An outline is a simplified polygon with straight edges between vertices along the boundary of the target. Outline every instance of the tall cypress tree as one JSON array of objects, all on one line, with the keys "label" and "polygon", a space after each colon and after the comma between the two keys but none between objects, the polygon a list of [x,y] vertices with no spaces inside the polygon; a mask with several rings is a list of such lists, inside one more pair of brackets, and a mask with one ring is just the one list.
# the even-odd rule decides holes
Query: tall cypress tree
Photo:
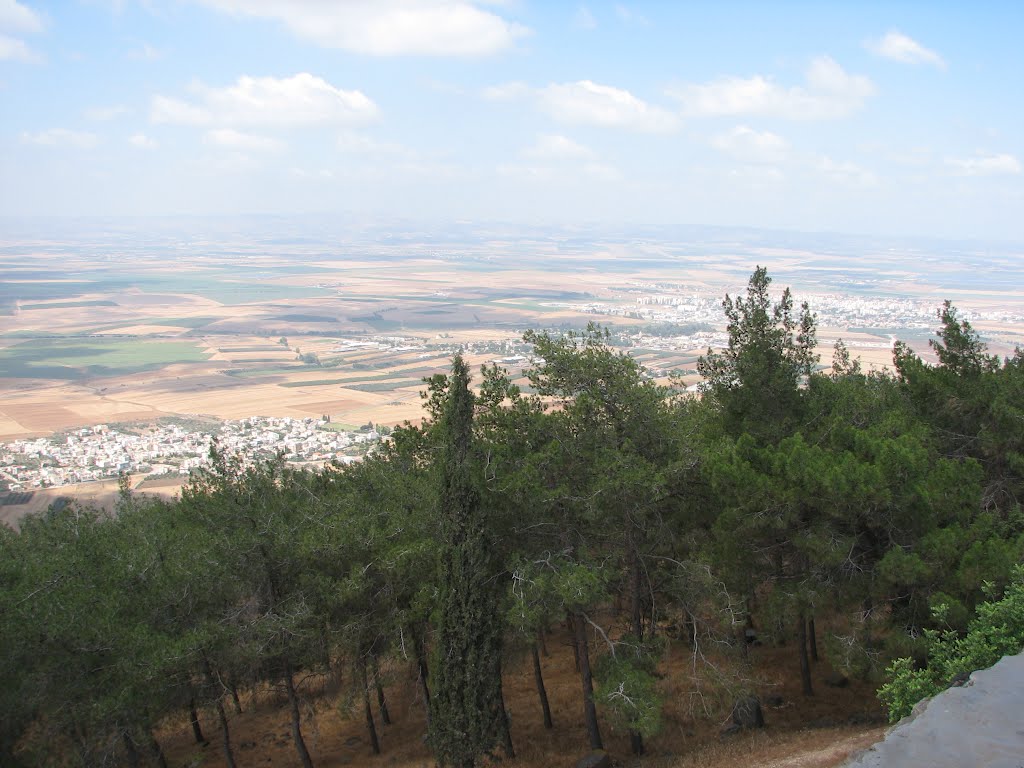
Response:
[{"label": "tall cypress tree", "polygon": [[469,370],[460,355],[454,359],[439,427],[440,437],[440,485],[438,513],[442,536],[441,574],[435,667],[436,682],[431,700],[431,741],[438,763],[459,768],[472,768],[494,749],[506,726],[501,705],[501,619],[495,570],[488,544],[481,499],[472,477],[473,454],[472,443],[474,397],[469,388]]}]

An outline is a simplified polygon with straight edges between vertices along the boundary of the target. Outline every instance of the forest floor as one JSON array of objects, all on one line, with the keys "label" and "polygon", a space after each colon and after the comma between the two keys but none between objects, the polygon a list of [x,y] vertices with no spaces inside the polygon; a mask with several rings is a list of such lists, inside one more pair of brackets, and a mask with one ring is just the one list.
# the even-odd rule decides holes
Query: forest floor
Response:
[{"label": "forest floor", "polygon": [[[605,746],[616,765],[658,768],[830,768],[884,737],[884,713],[875,696],[876,685],[851,679],[844,687],[828,687],[823,680],[833,671],[824,660],[813,664],[814,697],[802,696],[795,647],[751,647],[747,665],[725,657],[707,659],[694,655],[684,642],[676,642],[658,670],[664,676],[659,687],[665,702],[662,731],[648,741],[644,757],[631,757],[627,732],[602,719]],[[361,697],[353,692],[351,669],[343,669],[340,681],[325,681],[324,677],[298,679],[306,702],[303,713],[303,734],[316,768],[365,765],[392,768],[430,768],[435,764],[424,740],[426,725],[424,706],[416,690],[412,664],[392,663],[381,670],[392,724],[383,726],[374,696],[373,708],[382,754],[372,754]],[[500,761],[516,768],[572,767],[589,749],[582,716],[581,688],[568,635],[556,634],[547,639],[548,656],[541,661],[555,727],[544,729],[528,652],[508,667],[503,685],[517,758]],[[288,767],[301,765],[292,741],[289,712],[283,691],[267,689],[242,695],[243,714],[234,714],[229,701],[225,701],[237,768]],[[158,734],[173,767],[218,768],[225,765],[216,713],[211,708],[199,714],[207,744],[196,744],[187,716],[165,724]],[[731,703],[724,694],[714,694],[709,679],[718,674],[742,675],[764,703],[768,696],[781,697],[781,703],[763,708],[767,727],[730,736],[719,735],[731,718]]]}]

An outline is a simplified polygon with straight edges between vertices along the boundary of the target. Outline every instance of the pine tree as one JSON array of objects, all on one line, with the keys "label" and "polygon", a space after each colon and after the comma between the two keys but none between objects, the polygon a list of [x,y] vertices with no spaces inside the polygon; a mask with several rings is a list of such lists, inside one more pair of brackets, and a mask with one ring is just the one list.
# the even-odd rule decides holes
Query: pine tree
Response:
[{"label": "pine tree", "polygon": [[698,360],[698,370],[705,379],[704,389],[721,408],[727,432],[735,437],[748,433],[760,443],[775,443],[791,433],[798,426],[801,407],[800,385],[811,373],[818,360],[814,352],[816,340],[815,318],[804,303],[798,320],[793,313],[793,302],[789,289],[785,289],[779,302],[773,305],[768,291],[771,281],[765,268],[758,266],[748,282],[747,298],[726,296],[722,306],[728,320],[729,346],[720,352],[709,351]]},{"label": "pine tree", "polygon": [[469,372],[461,356],[455,357],[440,421],[440,469],[439,518],[442,536],[442,560],[434,677],[436,681],[431,700],[431,742],[439,764],[459,768],[472,768],[491,752],[507,728],[501,703],[501,614],[480,495],[472,476],[473,454],[472,437],[474,397],[469,388]]}]

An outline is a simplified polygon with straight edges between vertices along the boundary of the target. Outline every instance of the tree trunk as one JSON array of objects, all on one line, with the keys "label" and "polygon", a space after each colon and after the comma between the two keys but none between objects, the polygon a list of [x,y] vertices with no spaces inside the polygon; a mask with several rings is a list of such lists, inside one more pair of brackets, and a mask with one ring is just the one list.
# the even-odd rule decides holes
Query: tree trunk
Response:
[{"label": "tree trunk", "polygon": [[230,692],[235,710],[236,714],[242,714],[243,712],[238,692],[237,683],[232,679],[230,683]]},{"label": "tree trunk", "polygon": [[[642,606],[642,584],[640,562],[632,540],[632,534],[627,539],[630,548],[629,561],[629,578],[631,625],[632,632],[637,642],[642,642],[644,633]],[[639,756],[645,753],[642,734],[630,728],[629,732],[632,754]]]},{"label": "tree trunk", "polygon": [[152,757],[156,762],[159,768],[168,768],[168,764],[166,756],[160,744],[151,730],[149,734],[150,745],[149,749]]},{"label": "tree trunk", "polygon": [[191,698],[189,704],[189,711],[192,730],[196,743],[202,745],[207,743],[201,728],[194,698]]},{"label": "tree trunk", "polygon": [[542,625],[538,631],[538,643],[541,654],[546,658],[550,658],[546,643],[546,628]]},{"label": "tree trunk", "polygon": [[[631,549],[630,560],[630,596],[632,632],[638,643],[642,642],[644,633],[642,609],[642,599],[641,588],[642,584],[639,559],[630,542]],[[629,732],[632,754],[639,756],[644,754],[644,747],[642,735],[637,731],[630,728]]]},{"label": "tree trunk", "polygon": [[813,696],[813,691],[807,648],[807,626],[805,618],[803,614],[799,613],[797,619],[797,643],[799,655],[801,680],[803,693],[806,696]]},{"label": "tree trunk", "polygon": [[380,679],[380,674],[378,660],[376,654],[371,654],[372,672],[379,710],[381,714],[381,720],[384,725],[391,725],[391,721],[386,701],[384,691]]},{"label": "tree trunk", "polygon": [[547,729],[553,729],[553,723],[549,703],[543,678],[540,657],[536,643],[532,648],[532,653],[535,681],[540,702],[542,707],[544,726]]},{"label": "tree trunk", "polygon": [[228,722],[221,698],[217,698],[216,706],[222,731],[222,746],[224,753],[227,768],[235,768],[235,763],[232,750]]},{"label": "tree trunk", "polygon": [[873,647],[872,627],[873,607],[873,602],[871,596],[869,595],[864,598],[863,603],[862,642],[865,648],[869,648]]},{"label": "tree trunk", "polygon": [[574,639],[572,645],[574,656],[574,670],[578,675],[580,672],[580,665],[579,646],[577,641],[575,631],[576,619],[571,613],[567,613],[567,624],[569,631],[573,633]]},{"label": "tree trunk", "polygon": [[815,662],[819,662],[818,647],[817,649],[815,620],[813,616],[808,621],[808,635],[811,660]]},{"label": "tree trunk", "polygon": [[366,668],[366,661],[363,657],[359,663],[363,692],[364,708],[366,724],[372,750],[375,755],[380,754],[381,750],[373,717]]},{"label": "tree trunk", "polygon": [[642,735],[638,732],[633,730],[629,730],[632,754],[639,756],[643,755],[645,751]]},{"label": "tree trunk", "polygon": [[591,749],[596,750],[603,749],[603,744],[600,733],[594,697],[592,674],[590,665],[588,644],[583,616],[577,612],[573,617],[573,622],[581,683],[584,707],[584,717]]},{"label": "tree trunk", "polygon": [[510,722],[505,705],[503,691],[503,687],[499,685],[499,697],[498,695],[500,724],[503,743],[503,749],[505,757],[510,760],[514,759],[516,756],[511,736]]},{"label": "tree trunk", "polygon": [[128,731],[122,731],[122,737],[126,751],[126,757],[129,768],[140,768],[140,758],[134,740]]},{"label": "tree trunk", "polygon": [[694,649],[697,645],[697,625],[696,620],[690,611],[684,609],[684,625],[683,630],[685,634],[687,643]]},{"label": "tree trunk", "polygon": [[422,641],[419,635],[414,627],[410,627],[410,634],[412,638],[414,654],[416,659],[417,671],[417,676],[423,699],[427,725],[429,730],[430,722],[430,693],[428,685],[428,668]]},{"label": "tree trunk", "polygon": [[[231,745],[229,725],[223,705],[223,698],[221,694],[216,697],[216,707],[221,728],[222,734],[222,745],[225,757],[227,768],[236,768]],[[211,688],[215,688],[215,682],[213,672],[207,658],[202,658],[202,668],[208,684]]]},{"label": "tree trunk", "polygon": [[293,739],[303,768],[314,768],[301,732],[301,718],[297,696],[295,688],[290,660],[286,656],[284,660],[284,680],[290,707]]},{"label": "tree trunk", "polygon": [[639,558],[630,542],[629,569],[629,580],[631,625],[632,633],[638,641],[642,641],[644,632],[643,626],[642,603],[642,583]]},{"label": "tree trunk", "polygon": [[[637,642],[642,642],[644,635],[642,604],[642,582],[639,556],[633,543],[632,532],[627,537],[629,549],[629,578],[631,623],[632,632]],[[630,729],[629,731],[632,753],[637,756],[644,754],[643,736],[637,731]]]},{"label": "tree trunk", "polygon": [[93,768],[94,762],[91,748],[89,747],[87,735],[80,725],[76,722],[73,722],[70,729],[72,739],[76,745],[83,768]]}]

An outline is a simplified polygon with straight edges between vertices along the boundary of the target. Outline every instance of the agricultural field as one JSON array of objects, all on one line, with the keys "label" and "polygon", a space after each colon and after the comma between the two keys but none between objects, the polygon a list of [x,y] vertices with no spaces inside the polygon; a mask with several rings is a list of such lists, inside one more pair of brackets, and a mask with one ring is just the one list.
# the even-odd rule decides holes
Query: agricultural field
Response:
[{"label": "agricultural field", "polygon": [[[0,243],[0,439],[38,435],[82,425],[194,414],[224,419],[258,416],[330,416],[334,422],[396,424],[421,418],[422,379],[447,370],[453,353],[461,349],[474,366],[499,360],[523,387],[520,337],[527,328],[582,329],[593,320],[611,329],[613,342],[628,350],[662,383],[686,386],[697,384],[696,359],[725,336],[721,297],[741,292],[755,264],[767,264],[777,287],[792,286],[796,300],[807,297],[819,315],[818,335],[823,366],[830,362],[832,346],[840,336],[869,368],[891,365],[891,343],[899,337],[926,354],[936,309],[946,297],[972,313],[994,352],[1009,354],[1024,338],[1024,300],[1010,288],[1024,280],[1012,259],[1003,260],[1000,279],[969,253],[922,260],[920,271],[909,270],[905,256],[862,241],[796,242],[725,232],[710,240],[687,242],[585,240],[572,236],[520,238],[494,232],[457,242],[432,235],[394,239],[379,235],[345,248],[317,238],[155,237],[122,238],[113,250],[88,242]],[[843,309],[858,300],[868,309]],[[1007,280],[1007,269],[1022,280]]]},{"label": "agricultural field", "polygon": [[[0,524],[16,526],[19,519],[28,514],[42,514],[55,503],[59,504],[64,500],[73,499],[81,505],[110,510],[115,507],[120,491],[118,479],[106,479],[98,481],[68,485],[55,488],[39,489],[20,494],[9,494],[3,500],[8,503],[0,503]],[[184,480],[180,475],[171,476],[160,481],[146,480],[145,476],[138,474],[129,476],[128,481],[132,490],[152,496],[172,497],[180,492]]]},{"label": "agricultural field", "polygon": [[157,344],[148,342],[143,338],[105,338],[101,336],[83,336],[70,338],[47,338],[17,343],[0,350],[0,371],[5,377],[12,378],[77,380],[117,376],[162,368],[175,363],[203,362],[207,357],[194,341],[167,341]]}]

